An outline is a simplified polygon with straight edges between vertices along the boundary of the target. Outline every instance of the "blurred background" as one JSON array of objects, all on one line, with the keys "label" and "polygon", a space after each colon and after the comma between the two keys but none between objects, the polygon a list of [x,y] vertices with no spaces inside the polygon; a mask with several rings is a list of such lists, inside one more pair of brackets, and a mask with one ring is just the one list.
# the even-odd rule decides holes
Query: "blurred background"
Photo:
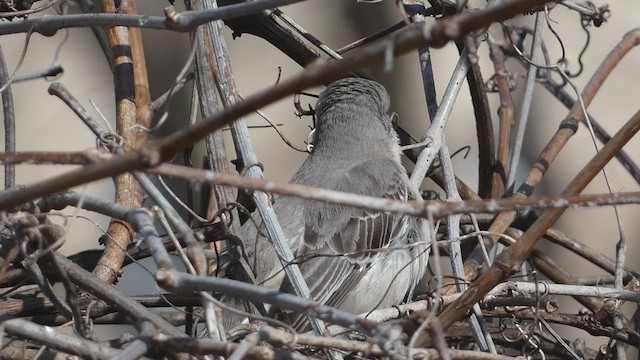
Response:
[{"label": "blurred background", "polygon": [[[97,117],[99,111],[113,127],[115,114],[112,76],[107,62],[90,29],[74,28],[51,37],[32,35],[23,61],[16,74],[28,74],[48,67],[54,61],[57,48],[64,74],[55,80],[63,83],[79,101]],[[12,85],[16,110],[18,151],[79,151],[95,147],[95,140],[90,132],[60,100],[47,94],[50,81],[41,79]],[[336,49],[394,24],[402,19],[394,1],[364,2],[337,0],[316,0],[283,7],[284,12],[330,47]],[[239,89],[245,96],[273,85],[279,77],[286,78],[301,71],[300,67],[262,39],[246,34],[234,40],[229,29],[225,27],[234,72]],[[378,67],[365,70],[375,79],[386,85],[392,98],[392,110],[398,114],[399,123],[417,140],[429,128],[417,52],[412,52],[395,59],[390,73]],[[589,112],[612,134],[638,110],[640,48],[630,52],[608,79],[589,108]],[[163,31],[142,30],[153,99],[167,91],[184,65],[191,49],[189,35]],[[626,32],[639,25],[640,1],[623,0],[610,3],[611,18],[599,28],[590,28],[591,40],[583,59],[585,72],[574,81],[580,90],[599,64]],[[608,207],[593,209],[571,209],[566,212],[555,226],[613,259],[619,235],[613,209]],[[468,157],[458,155],[453,160],[456,174],[470,186],[477,188],[477,144],[473,111],[465,85],[457,100],[446,131],[447,141],[451,152],[466,146],[471,147]],[[566,109],[541,87],[537,85],[527,130],[519,182],[567,113]],[[581,127],[551,167],[536,193],[542,195],[558,195],[572,178],[596,152],[586,128]],[[252,139],[267,178],[287,181],[306,157],[288,147],[271,128],[251,129]],[[86,249],[101,248],[97,241],[110,220],[103,216],[72,210],[67,222],[68,236],[62,252],[68,255]],[[577,14],[562,6],[556,6],[550,13],[553,26],[564,42],[570,69],[577,69],[577,57],[586,39]],[[292,97],[263,109],[294,144],[304,148],[310,129],[310,117],[296,118]],[[622,221],[627,242],[627,268],[640,271],[640,259],[634,255],[640,252],[638,206],[621,207]],[[189,117],[190,88],[186,87],[169,103],[169,119],[151,136],[160,137],[183,127]],[[459,55],[454,45],[432,51],[438,99],[443,94]],[[601,271],[559,247],[543,243],[539,246],[559,264],[581,276],[605,275]],[[17,184],[26,185],[71,170],[69,166],[18,165],[16,170]],[[118,286],[131,295],[156,292],[150,273],[127,268]],[[10,73],[16,69],[25,45],[25,34],[3,36],[0,41]],[[614,159],[607,168],[614,191],[638,191],[638,185]],[[114,198],[112,180],[103,180],[75,189],[108,199]],[[495,73],[484,42],[478,49],[478,61],[486,81]],[[166,2],[139,0],[138,5],[139,14],[162,15]],[[560,45],[547,29],[544,36],[552,61],[561,57]],[[577,336],[587,338],[589,346],[595,348],[607,343],[607,338],[590,338],[587,333],[569,334],[559,326],[560,333],[572,339]],[[583,193],[607,193],[603,177],[599,175]],[[640,138],[636,137],[624,148],[636,161],[640,161]],[[518,85],[522,85],[527,70],[510,61],[509,70],[522,76],[517,77]],[[561,312],[576,312],[581,306],[571,300],[562,303]],[[489,95],[493,118],[497,120],[498,96],[493,92]],[[527,14],[512,21],[533,27],[534,16]],[[251,125],[266,125],[265,121],[255,115],[248,118]],[[194,164],[200,164],[204,154],[202,146],[193,156]],[[513,93],[517,107],[522,96],[521,86]],[[303,106],[316,104],[314,98],[302,97]],[[635,309],[627,304],[626,315],[631,318]],[[229,158],[234,158],[232,142],[228,141]],[[152,262],[141,262],[143,266],[153,271]],[[605,1],[593,1],[596,6],[603,6]],[[425,182],[425,187],[441,191],[430,184]],[[309,91],[319,93],[321,87]]]}]

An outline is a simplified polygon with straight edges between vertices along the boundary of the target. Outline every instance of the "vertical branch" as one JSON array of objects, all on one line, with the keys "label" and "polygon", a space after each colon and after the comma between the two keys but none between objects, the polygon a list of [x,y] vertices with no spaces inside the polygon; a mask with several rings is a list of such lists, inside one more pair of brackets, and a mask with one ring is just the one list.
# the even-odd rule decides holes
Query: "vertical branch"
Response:
[{"label": "vertical branch", "polygon": [[[221,173],[229,173],[228,160],[226,152],[222,130],[218,130],[211,134],[205,139],[207,155],[209,165],[213,171]],[[234,201],[233,194],[230,188],[214,185],[213,190],[215,197],[218,210],[223,210]],[[229,217],[225,210],[220,214],[223,225],[231,224],[232,232],[237,234],[239,229],[238,212],[236,208],[233,208]]]},{"label": "vertical branch", "polygon": [[[476,53],[470,53],[470,67],[466,77],[472,101],[476,125],[476,129],[478,144],[478,194],[483,198],[489,198],[491,194],[493,171],[495,163],[495,138],[492,119],[490,109],[486,88],[478,61]],[[468,37],[463,41],[455,41],[461,55],[464,49],[464,44],[469,44],[475,48],[476,39]]]},{"label": "vertical branch", "polygon": [[[218,95],[222,99],[215,84],[220,81],[220,73],[216,51],[213,47],[214,41],[222,37],[222,23],[214,22],[202,27],[198,30],[196,40],[197,51],[196,55],[197,87],[199,92],[201,111],[204,116],[209,116],[218,110]],[[212,170],[222,173],[229,173],[228,164],[222,131],[218,130],[208,136],[205,140],[210,163]],[[244,280],[252,284],[256,283],[253,273],[244,256],[241,256],[237,243],[227,242],[227,247],[239,262]],[[234,201],[231,189],[221,186],[213,186],[218,209],[223,209]],[[240,234],[240,227],[238,212],[235,208],[230,215],[234,220],[231,225],[232,234]],[[203,1],[194,1],[191,6],[195,8],[212,8],[216,6],[215,1],[213,5],[209,0]]]},{"label": "vertical branch", "polygon": [[[625,236],[621,225],[620,214],[617,214],[619,224],[620,238],[616,245],[616,256],[614,280],[614,284],[615,288],[621,291],[624,290],[624,276],[625,272],[624,268],[626,257],[626,251],[627,249]],[[616,299],[615,304],[615,311],[613,315],[614,328],[618,331],[625,329],[625,322],[624,315],[622,311],[622,301]],[[622,360],[626,360],[626,351],[624,343],[617,341],[615,348],[618,359]]]},{"label": "vertical branch", "polygon": [[[215,22],[199,27],[194,45],[197,46],[196,55],[196,68],[197,74],[196,79],[201,111],[204,118],[208,117],[219,110],[218,105],[218,94],[215,83],[215,78],[212,71],[215,71],[216,65],[215,53],[212,47],[212,39],[215,29],[220,25]],[[228,160],[224,144],[222,129],[220,129],[207,136],[205,140],[209,164],[213,171],[221,173],[229,173]],[[213,187],[218,209],[223,209],[229,205],[234,200],[232,191],[228,187],[214,186]],[[238,234],[239,226],[237,210],[233,210],[232,217],[234,221],[231,225],[234,233]],[[206,8],[203,1],[194,1],[192,5],[195,8]]]},{"label": "vertical branch", "polygon": [[515,106],[511,95],[509,73],[506,67],[506,57],[503,51],[495,41],[489,38],[489,44],[490,54],[494,67],[495,73],[494,80],[497,87],[500,103],[498,110],[499,120],[499,139],[497,153],[497,159],[493,171],[493,176],[491,198],[500,198],[504,196],[509,168],[509,151],[512,127],[516,112]]},{"label": "vertical branch", "polygon": [[[559,127],[539,156],[537,161],[523,182],[513,196],[516,199],[523,199],[531,195],[554,160],[569,140],[575,133],[581,120],[584,116],[580,102],[576,103],[567,116],[561,123]],[[640,29],[636,29],[627,33],[623,38],[608,55],[593,75],[581,94],[585,108],[587,108],[608,76],[619,62],[629,51],[640,43]],[[476,246],[465,262],[465,272],[467,281],[471,281],[478,277],[478,270],[482,268],[483,258],[481,247]],[[502,233],[506,230],[516,217],[516,211],[506,211],[498,214],[488,231],[494,233]],[[489,248],[498,241],[497,237],[491,235],[485,243]]]},{"label": "vertical branch", "polygon": [[[217,21],[200,27],[197,31],[193,46],[196,46],[196,82],[200,103],[201,113],[205,118],[218,111],[218,97],[222,98],[216,88],[216,77],[213,73],[219,71],[216,55],[213,45],[216,36],[221,36],[222,30],[221,22]],[[222,128],[206,136],[205,141],[209,165],[212,170],[223,174],[229,173],[228,162],[222,130]],[[215,314],[220,310],[209,298],[208,294],[201,293],[205,310],[205,318],[210,337],[217,339],[224,339],[225,335],[223,331],[216,331],[222,328],[222,324]],[[255,285],[255,279],[249,265],[240,253],[239,244],[235,244],[228,241],[226,245],[229,250],[239,262],[244,280]],[[230,203],[234,201],[231,188],[213,185],[213,190],[218,210],[226,209]],[[206,0],[195,0],[189,5],[195,9],[202,9],[215,8],[217,3]],[[230,223],[233,234],[240,234],[240,225],[237,208],[230,212],[232,222]],[[222,226],[227,226],[229,219],[225,218],[230,214],[221,213]],[[210,247],[216,247],[217,243],[211,243]]]},{"label": "vertical branch", "polygon": [[467,75],[467,81],[470,91],[476,122],[476,128],[478,143],[478,168],[478,194],[483,198],[489,198],[491,193],[493,170],[495,163],[495,140],[493,124],[486,90],[481,71],[477,62],[472,62],[471,67]]},{"label": "vertical branch", "polygon": [[[430,51],[428,45],[418,50],[425,95],[429,116],[431,120],[435,120],[438,108]],[[446,144],[446,140],[443,138],[439,154],[444,180],[444,188],[446,192],[448,201],[460,201],[462,200],[456,186],[455,176],[448,148]],[[474,307],[474,313],[470,319],[470,324],[475,338],[480,348],[484,351],[490,350],[495,354],[496,350],[492,340],[490,334],[486,331],[479,306]],[[457,280],[464,277],[462,254],[459,241],[454,240],[449,242],[449,254],[454,276]],[[449,239],[458,239],[460,236],[460,221],[461,215],[454,215],[447,217],[447,230]],[[423,16],[417,15],[413,17],[414,23],[424,23]],[[467,75],[470,87],[473,88],[472,82],[474,77],[470,71]],[[462,281],[456,281],[458,287],[460,291],[464,290],[466,287]],[[476,70],[476,74],[479,75],[479,70],[477,64],[472,67]],[[461,56],[465,56],[467,52],[461,49]],[[436,257],[438,256],[437,251],[437,247],[434,247]],[[484,86],[481,80],[479,86]],[[436,291],[443,291],[439,287]]]},{"label": "vertical branch", "polygon": [[[460,224],[461,214],[453,215],[447,217],[447,230],[449,242],[448,248],[453,275],[456,280],[456,286],[459,291],[465,291],[467,286],[464,282],[464,269],[460,244]],[[480,348],[484,351],[489,350],[496,355],[496,349],[494,344],[484,322],[479,305],[475,304],[473,308],[473,313],[469,320],[473,333],[474,337]],[[439,154],[443,170],[445,190],[447,194],[447,201],[455,202],[462,201],[456,186],[452,164],[448,149],[444,140],[444,142]]]},{"label": "vertical branch", "polygon": [[[283,263],[285,272],[298,296],[307,299],[311,298],[310,291],[297,265],[292,262],[294,257],[266,193],[254,192],[253,197],[270,239],[274,246],[279,258]],[[218,84],[220,88],[222,100],[226,107],[238,102],[239,97],[232,72],[225,41],[222,35],[219,31],[213,39],[213,46],[215,50],[219,75]],[[237,153],[245,168],[247,176],[254,178],[262,178],[263,174],[253,147],[245,121],[241,118],[232,124],[232,132]],[[321,335],[325,334],[325,327],[323,322],[316,318],[309,316],[308,318],[312,327],[317,334]],[[213,4],[217,5],[215,0],[211,0]]]},{"label": "vertical branch", "polygon": [[[5,152],[16,152],[15,116],[14,105],[12,91],[9,84],[2,93],[2,102],[4,121],[5,145]],[[1,88],[8,83],[10,76],[8,72],[3,52],[0,45],[0,88]],[[7,189],[15,186],[15,165],[9,164],[5,164],[5,174],[4,178],[5,188]]]},{"label": "vertical branch", "polygon": [[533,97],[533,92],[538,69],[537,65],[542,52],[542,34],[545,21],[545,16],[543,12],[537,12],[535,26],[533,41],[531,47],[531,56],[530,63],[528,67],[523,100],[519,113],[516,134],[516,138],[509,167],[507,179],[507,194],[512,194],[515,183],[516,172],[521,154],[530,109]]},{"label": "vertical branch", "polygon": [[[431,58],[430,46],[425,46],[418,49],[418,53],[423,84],[423,88],[429,119],[432,126],[435,121],[438,111],[438,107],[435,83]],[[412,337],[409,343],[409,357],[414,358],[413,349],[417,338],[416,334],[426,331],[434,332],[434,327],[439,327],[438,321],[429,321],[427,317]],[[438,246],[433,246],[433,256],[435,269],[434,272],[437,278],[436,291],[437,296],[442,290],[442,284],[443,280],[440,259],[440,251]],[[446,346],[437,346],[440,355],[444,359],[450,359],[451,357]],[[412,17],[413,23],[424,24],[424,16],[418,14]],[[431,234],[432,244],[435,244],[435,234]],[[446,147],[445,139],[442,139],[442,147]],[[439,337],[441,341],[438,344],[442,344],[444,341],[443,337]],[[452,176],[452,173],[447,173],[446,175]],[[431,224],[428,229],[431,233]],[[418,158],[421,156],[419,152]],[[418,184],[415,188],[419,188]]]},{"label": "vertical branch", "polygon": [[[469,309],[482,298],[496,285],[519,269],[522,263],[530,254],[538,240],[547,230],[558,219],[565,209],[547,209],[523,235],[518,242],[503,251],[486,273],[472,283],[469,289],[465,292],[439,316],[445,329],[464,316]],[[561,196],[570,196],[579,194],[613,157],[617,151],[625,145],[640,129],[640,111],[637,111],[627,122],[612,138],[612,140],[603,147],[572,180],[561,194]]]},{"label": "vertical branch", "polygon": [[[430,121],[433,121],[438,111],[438,107],[433,70],[431,52],[429,46],[425,46],[418,49],[418,53],[419,57],[423,86],[428,113]],[[416,17],[414,17],[414,22],[417,22]],[[425,20],[421,20],[420,24]]]},{"label": "vertical branch", "polygon": [[[141,37],[140,28],[129,29],[125,27],[113,27],[108,29],[107,36],[113,59],[114,82],[116,95],[116,124],[118,135],[125,139],[124,148],[125,152],[136,149],[148,139],[145,131],[139,131],[139,127],[149,128],[150,119],[144,115],[150,98],[147,73]],[[112,283],[116,280],[125,257],[124,251],[131,241],[131,237],[129,231],[125,225],[119,222],[114,221],[109,225],[107,241],[104,252],[94,271],[99,278],[107,282]],[[116,177],[116,202],[134,208],[141,207],[143,200],[143,194],[139,185],[130,173],[125,173]],[[113,0],[102,0],[101,4],[103,11],[109,13],[136,12],[135,0],[127,0],[128,9],[116,8]]]},{"label": "vertical branch", "polygon": [[413,185],[419,188],[427,172],[440,149],[444,134],[444,129],[460,89],[469,67],[468,51],[464,50],[462,53],[448,85],[439,108],[429,128],[423,138],[426,147],[421,151],[411,176],[411,181]]},{"label": "vertical branch", "polygon": [[[203,118],[207,118],[219,110],[218,100],[219,96],[213,71],[216,71],[216,62],[215,53],[212,47],[212,38],[216,28],[221,25],[214,21],[198,28],[193,46],[196,46],[196,87],[200,103],[200,108]],[[211,170],[221,173],[229,173],[228,160],[225,147],[222,128],[206,136],[205,141],[208,163]],[[234,199],[232,190],[227,187],[214,185],[212,188],[218,210],[226,209]],[[229,213],[221,212],[221,219],[223,226],[231,225],[232,233],[239,234],[239,225],[238,212],[235,208]],[[252,274],[242,256],[233,256],[239,259],[244,270],[245,277],[252,283]],[[193,1],[190,6],[195,9],[210,8],[204,1]],[[237,254],[236,244],[227,241],[226,247]],[[211,243],[211,248],[216,247],[217,243]]]},{"label": "vertical branch", "polygon": [[[135,100],[137,125],[128,130],[129,133],[127,139],[135,139],[134,147],[136,147],[147,140],[147,133],[144,131],[135,131],[137,127],[150,128],[152,119],[147,116],[147,110],[151,100],[150,90],[142,37],[140,28],[133,27],[129,29],[129,34],[133,66],[133,71],[135,91]],[[136,0],[127,0],[128,10],[128,14],[137,14],[137,9]]]}]

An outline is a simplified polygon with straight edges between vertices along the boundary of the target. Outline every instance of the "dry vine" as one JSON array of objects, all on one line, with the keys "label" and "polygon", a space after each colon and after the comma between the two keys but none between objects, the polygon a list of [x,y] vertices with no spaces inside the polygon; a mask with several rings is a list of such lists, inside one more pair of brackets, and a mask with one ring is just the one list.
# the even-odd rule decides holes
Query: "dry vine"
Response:
[{"label": "dry vine", "polygon": [[[150,358],[265,359],[325,357],[332,358],[505,359],[521,356],[529,358],[625,359],[630,348],[640,349],[640,309],[633,316],[623,313],[623,303],[640,304],[639,272],[624,265],[628,247],[618,206],[640,203],[640,193],[635,189],[613,192],[605,166],[616,158],[639,185],[640,173],[633,154],[622,149],[640,131],[640,109],[611,135],[586,110],[618,63],[640,43],[640,29],[632,29],[612,49],[582,90],[573,82],[582,74],[583,56],[589,49],[590,32],[606,28],[610,8],[565,1],[521,0],[488,1],[485,7],[473,8],[465,1],[395,1],[400,21],[335,51],[297,23],[284,6],[304,0],[185,0],[186,12],[169,5],[162,16],[138,15],[136,0],[101,0],[99,5],[83,0],[74,3],[83,13],[67,14],[69,3],[55,0],[32,8],[32,1],[0,1],[0,36],[27,34],[17,71],[21,69],[32,34],[50,36],[73,27],[92,27],[113,72],[115,99],[115,131],[101,125],[60,79],[47,90],[62,101],[95,136],[97,147],[83,151],[19,151],[15,129],[21,115],[14,110],[12,88],[27,80],[43,81],[62,72],[57,51],[51,68],[25,75],[8,67],[0,47],[0,74],[5,140],[0,160],[4,166],[5,190],[0,192],[0,359],[81,357],[125,359]],[[425,134],[415,134],[396,128],[407,158],[414,163],[410,180],[420,186],[427,175],[446,193],[446,200],[396,201],[266,180],[245,117],[258,111],[290,148],[301,152],[304,139],[291,140],[259,109],[296,94],[296,111],[301,115],[313,114],[299,103],[299,93],[353,73],[364,75],[368,65],[383,64],[387,72],[394,72],[394,58],[404,53],[417,53],[430,124]],[[271,208],[271,193],[426,218],[437,234],[426,288],[405,304],[360,316],[314,302],[296,265],[308,259],[294,257]],[[224,34],[226,25],[236,37],[245,33],[258,36],[304,68],[296,74],[279,76],[276,84],[247,96],[240,94]],[[267,234],[289,265],[284,270],[297,293],[283,293],[257,285],[250,265],[242,256],[241,222],[250,221],[255,208],[263,215]],[[477,191],[456,176],[444,132],[465,79],[471,95],[479,156]],[[141,29],[182,33],[191,46],[189,58],[172,85],[153,101]],[[612,205],[620,228],[613,259],[553,227],[566,208],[588,208]],[[582,122],[602,146],[559,194],[533,195]],[[544,88],[570,110],[531,166],[521,159],[536,88]],[[260,315],[240,332],[229,332],[218,319],[228,308],[220,299],[223,294],[251,299],[263,313],[265,304],[309,315],[314,332],[297,334],[287,325]],[[103,237],[104,248],[64,257],[58,249],[69,239],[68,227],[55,221],[65,207],[109,216],[110,224]],[[554,29],[552,10],[556,5],[576,13],[588,39],[578,56],[579,70],[568,69],[563,37]],[[149,257],[157,267],[152,273],[160,292],[143,296],[128,296],[114,286],[127,265]],[[594,278],[572,274],[536,245],[542,240],[562,247],[610,275]],[[440,102],[436,95],[432,54],[452,42],[461,54]],[[193,85],[188,124],[169,135],[150,137],[163,127],[175,94]],[[15,181],[22,165],[76,165],[76,169],[22,186]],[[116,185],[115,199],[105,199],[69,189],[110,177]],[[135,333],[115,339],[104,338],[94,329],[101,324],[134,324]],[[567,326],[597,337],[595,341],[560,336],[553,324]],[[602,194],[580,194],[602,172],[610,192]],[[188,183],[186,200],[174,194],[163,178],[173,178]],[[208,149],[204,169],[193,163],[192,151],[202,141]],[[586,307],[577,313],[566,310],[557,298],[572,297]],[[231,161],[225,147],[224,129],[232,132],[237,159]],[[229,257],[239,262],[240,273],[229,279],[224,269]],[[557,41],[563,54],[559,62],[551,61],[550,41]],[[523,15],[536,18],[532,29],[513,19]],[[479,62],[490,62],[494,74],[482,73]],[[59,5],[61,14],[41,16],[42,12]],[[514,79],[516,71],[527,72],[520,87]],[[526,166],[528,176],[519,184],[516,174]],[[206,185],[202,202],[195,199],[202,184]],[[449,273],[440,265],[441,256],[450,262]],[[492,108],[492,92],[497,93],[499,108]],[[489,59],[480,59],[482,47],[489,49]],[[524,92],[520,100],[513,93],[518,87]],[[235,164],[239,175],[232,174],[230,163]],[[74,332],[59,329],[71,323]]]}]

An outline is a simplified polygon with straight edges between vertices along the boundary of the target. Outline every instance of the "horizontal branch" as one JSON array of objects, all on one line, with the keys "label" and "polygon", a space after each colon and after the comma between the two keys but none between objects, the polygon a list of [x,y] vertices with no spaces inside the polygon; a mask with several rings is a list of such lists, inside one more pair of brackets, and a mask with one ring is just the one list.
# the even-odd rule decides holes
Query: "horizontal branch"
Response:
[{"label": "horizontal branch", "polygon": [[25,320],[19,319],[6,319],[6,317],[1,321],[5,331],[10,334],[56,349],[61,350],[70,354],[81,356],[85,358],[105,359],[109,359],[117,354],[117,350],[82,338],[78,336],[66,334],[47,326],[37,325]]},{"label": "horizontal branch", "polygon": [[[157,337],[156,343],[160,348],[166,351],[177,352],[187,352],[193,355],[196,354],[202,355],[213,354],[227,356],[231,354],[238,346],[238,344],[220,342],[208,339],[196,339],[163,337]],[[283,345],[290,346],[290,344],[299,344],[309,345],[307,340],[318,340],[311,345],[317,345],[317,347],[337,345],[346,345],[344,346],[332,346],[336,348],[344,348],[354,352],[353,346],[351,349],[348,343],[361,345],[365,353],[371,356],[380,356],[385,353],[376,346],[371,344],[330,338],[312,337],[304,335],[298,337],[294,337],[292,342]],[[515,359],[512,357],[485,353],[469,350],[449,349],[450,359],[481,360],[506,360]],[[283,355],[279,351],[263,346],[252,346],[249,350],[247,357],[251,359],[255,359],[268,360],[286,358],[286,356],[276,356]],[[434,360],[441,359],[440,355],[436,349],[415,349],[416,358],[432,359]],[[290,337],[278,339],[282,341],[293,339]],[[355,352],[362,349],[356,348]],[[284,332],[278,332],[279,335]],[[324,344],[320,343],[325,340]]]},{"label": "horizontal branch", "polygon": [[108,27],[117,26],[136,27],[161,30],[171,30],[183,32],[190,32],[199,26],[212,21],[235,18],[252,14],[261,11],[299,2],[304,0],[262,0],[233,5],[212,9],[193,11],[176,12],[172,6],[165,9],[165,16],[157,16],[101,13],[64,15],[48,15],[38,18],[0,24],[0,35],[24,33],[31,31],[47,36],[53,36],[59,29],[79,27]]},{"label": "horizontal branch", "polygon": [[319,318],[371,336],[377,333],[377,323],[359,318],[355,315],[342,310],[329,307],[307,299],[275,290],[238,281],[228,279],[208,277],[203,277],[161,269],[156,272],[156,281],[164,288],[177,293],[181,293],[201,291],[214,291],[263,303],[274,304],[281,308],[301,313],[307,312]]},{"label": "horizontal branch", "polygon": [[486,295],[499,295],[511,290],[528,294],[533,295],[537,293],[541,295],[545,294],[594,297],[625,300],[640,303],[640,293],[633,291],[615,289],[615,288],[557,284],[551,284],[543,282],[537,284],[525,282],[506,282],[497,286]]},{"label": "horizontal branch", "polygon": [[225,126],[231,122],[256,110],[283,98],[311,87],[335,80],[357,69],[384,61],[389,53],[396,55],[402,54],[421,46],[442,47],[452,40],[460,39],[469,33],[478,29],[484,28],[493,22],[504,20],[525,12],[545,2],[541,0],[512,0],[503,2],[499,5],[473,11],[460,13],[424,26],[413,26],[399,31],[391,42],[378,42],[364,47],[358,53],[335,62],[317,61],[313,63],[303,72],[255,94],[214,114],[203,121],[157,141],[151,142],[134,152],[114,158],[103,163],[94,164],[12,191],[0,193],[0,210],[8,210],[23,203],[45,195],[61,191],[96,180],[121,174],[132,170],[153,167],[170,158],[179,151],[203,139],[208,134]]},{"label": "horizontal branch", "polygon": [[169,164],[164,164],[153,169],[152,172],[166,176],[198,182],[205,182],[218,185],[229,186],[309,199],[372,210],[406,214],[421,217],[427,217],[431,215],[437,218],[455,214],[474,213],[494,213],[507,210],[520,211],[524,210],[554,208],[570,208],[615,205],[636,204],[640,203],[640,192],[630,192],[611,194],[601,194],[579,195],[564,197],[533,197],[522,199],[506,198],[502,199],[472,200],[453,202],[437,200],[417,201],[399,201],[336,191],[296,184],[269,180],[252,179],[237,175],[221,173]]},{"label": "horizontal branch", "polygon": [[95,162],[100,157],[110,157],[111,155],[107,153],[103,153],[97,150],[91,150],[89,151],[63,152],[0,152],[0,164],[11,165],[23,164],[28,165],[52,164],[59,165],[87,165]]}]

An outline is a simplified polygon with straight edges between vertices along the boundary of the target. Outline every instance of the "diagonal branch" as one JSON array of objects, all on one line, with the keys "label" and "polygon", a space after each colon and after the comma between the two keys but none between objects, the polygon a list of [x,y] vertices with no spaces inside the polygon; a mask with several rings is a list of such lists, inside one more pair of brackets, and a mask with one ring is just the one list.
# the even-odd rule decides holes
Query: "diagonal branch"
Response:
[{"label": "diagonal branch", "polygon": [[101,164],[91,165],[29,186],[16,191],[0,193],[0,209],[6,210],[25,202],[53,192],[57,192],[92,181],[137,169],[155,166],[187,146],[200,140],[209,133],[221,128],[236,119],[291,94],[321,83],[337,79],[352,70],[383,61],[385,52],[393,45],[395,55],[402,54],[420,46],[444,46],[448,41],[458,39],[472,31],[482,28],[495,21],[504,20],[544,2],[545,1],[511,0],[500,5],[471,12],[462,13],[423,27],[412,27],[400,30],[393,42],[376,43],[363,47],[361,53],[333,62],[318,62],[313,64],[305,71],[300,74],[262,91],[211,116],[203,122],[176,133],[158,141],[150,143],[137,151],[116,158]]},{"label": "diagonal branch", "polygon": [[[497,284],[507,278],[520,268],[520,266],[530,254],[539,239],[549,227],[551,227],[564,211],[564,209],[546,209],[540,217],[523,235],[517,243],[509,247],[499,255],[495,262],[486,273],[472,283],[469,289],[457,300],[446,309],[439,317],[445,329],[464,316],[469,309]],[[570,196],[579,194],[601,170],[615,155],[640,129],[640,111],[638,111],[589,162],[573,179],[561,194],[561,196]],[[426,344],[427,339],[422,337],[422,345]]]},{"label": "diagonal branch", "polygon": [[[557,156],[577,130],[579,123],[584,116],[580,104],[576,103],[539,156],[537,162],[530,171],[527,177],[514,194],[513,199],[524,199],[530,196],[541,181],[544,175]],[[629,51],[640,43],[640,28],[627,33],[623,38],[609,54],[605,60],[596,71],[583,91],[582,96],[585,107],[589,105],[608,76],[619,62]],[[465,261],[465,271],[467,280],[471,281],[478,276],[478,269],[482,268],[483,260],[481,248],[477,246]],[[516,211],[499,213],[489,231],[495,233],[503,233],[516,217]],[[484,240],[486,247],[491,247],[498,240],[494,237],[489,237]]]}]

